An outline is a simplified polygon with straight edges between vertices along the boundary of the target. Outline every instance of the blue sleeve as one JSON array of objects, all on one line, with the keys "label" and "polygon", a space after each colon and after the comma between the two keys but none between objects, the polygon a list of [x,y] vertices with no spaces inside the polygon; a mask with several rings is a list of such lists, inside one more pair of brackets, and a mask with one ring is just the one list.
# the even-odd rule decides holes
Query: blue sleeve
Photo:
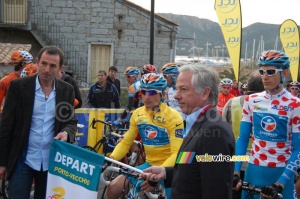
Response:
[{"label": "blue sleeve", "polygon": [[300,164],[300,133],[293,133],[292,136],[292,145],[291,156],[289,159],[285,169],[283,173],[277,182],[282,183],[280,184],[286,185],[286,184],[290,179],[299,166]]},{"label": "blue sleeve", "polygon": [[[247,151],[247,147],[248,145],[249,139],[252,129],[252,123],[247,122],[243,121],[241,121],[240,128],[240,134],[236,141],[236,155],[245,155]],[[236,172],[240,172],[241,167],[243,162],[236,162],[235,165],[234,171]]]}]

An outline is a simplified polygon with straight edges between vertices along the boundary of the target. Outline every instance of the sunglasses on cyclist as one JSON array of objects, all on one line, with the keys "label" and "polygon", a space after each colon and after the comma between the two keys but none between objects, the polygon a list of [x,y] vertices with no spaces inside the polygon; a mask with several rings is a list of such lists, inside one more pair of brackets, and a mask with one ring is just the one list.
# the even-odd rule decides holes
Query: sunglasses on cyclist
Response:
[{"label": "sunglasses on cyclist", "polygon": [[155,95],[159,93],[161,93],[161,91],[155,90],[141,90],[142,95],[146,95],[147,92],[149,96],[151,96]]},{"label": "sunglasses on cyclist", "polygon": [[269,76],[269,77],[275,75],[277,72],[282,71],[284,70],[280,69],[266,69],[268,70],[259,69],[259,72],[262,77],[265,73]]},{"label": "sunglasses on cyclist", "polygon": [[292,90],[299,90],[299,88],[295,87],[291,87]]}]

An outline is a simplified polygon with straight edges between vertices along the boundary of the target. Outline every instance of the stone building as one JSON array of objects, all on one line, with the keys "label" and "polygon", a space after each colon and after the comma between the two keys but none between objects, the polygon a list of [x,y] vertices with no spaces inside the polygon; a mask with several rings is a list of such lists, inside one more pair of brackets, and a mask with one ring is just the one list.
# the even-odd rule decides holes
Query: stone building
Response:
[{"label": "stone building", "polygon": [[[4,13],[0,16],[0,44],[13,43],[31,45],[31,53],[35,56],[39,49],[46,45],[54,45],[59,47],[65,52],[67,69],[73,73],[78,82],[82,86],[87,87],[96,81],[96,74],[100,69],[107,70],[109,66],[114,65],[118,67],[122,86],[126,86],[126,82],[123,73],[124,69],[128,66],[136,66],[140,68],[144,65],[149,63],[150,57],[150,11],[128,1],[124,0],[8,0],[0,0],[0,13]],[[154,27],[154,65],[159,68],[167,62],[175,61],[175,48],[178,25],[172,21],[155,14]]]}]

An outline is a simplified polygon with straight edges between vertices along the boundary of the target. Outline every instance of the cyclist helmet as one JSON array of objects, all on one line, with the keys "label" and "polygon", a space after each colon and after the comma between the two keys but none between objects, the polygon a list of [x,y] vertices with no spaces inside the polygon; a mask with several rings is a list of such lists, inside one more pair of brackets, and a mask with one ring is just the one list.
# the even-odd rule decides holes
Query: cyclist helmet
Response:
[{"label": "cyclist helmet", "polygon": [[164,75],[167,74],[179,74],[178,65],[177,67],[176,63],[169,63],[165,64],[162,68],[162,72]]},{"label": "cyclist helmet", "polygon": [[32,76],[36,74],[38,70],[38,68],[36,64],[30,63],[31,64],[27,64],[26,66],[22,71],[20,76],[23,77],[27,77]]},{"label": "cyclist helmet", "polygon": [[159,74],[153,73],[149,73],[144,75],[143,75],[140,81],[141,83],[140,88],[143,89],[143,88],[148,89],[152,89],[164,91],[167,87],[166,79],[161,75]]},{"label": "cyclist helmet", "polygon": [[243,84],[242,87],[242,89],[247,89],[247,84]]},{"label": "cyclist helmet", "polygon": [[129,68],[128,66],[124,72],[124,75],[127,75],[125,76],[130,75],[139,75],[140,74],[140,70],[139,72],[138,68],[131,66],[129,66]]},{"label": "cyclist helmet", "polygon": [[268,51],[263,51],[258,60],[258,63],[259,67],[264,66],[276,66],[277,68],[288,69],[289,69],[290,65],[290,61],[288,56],[283,52],[275,50],[270,50]]},{"label": "cyclist helmet", "polygon": [[155,66],[150,64],[146,64],[148,65],[144,65],[143,68],[143,74],[154,73],[158,72],[157,71]]},{"label": "cyclist helmet", "polygon": [[294,81],[290,83],[290,86],[300,86],[300,83],[296,81]]},{"label": "cyclist helmet", "polygon": [[13,52],[11,56],[11,61],[14,63],[21,63],[19,62],[31,63],[33,58],[31,54],[30,53],[26,51],[21,51],[17,50]]},{"label": "cyclist helmet", "polygon": [[224,85],[228,85],[232,86],[233,85],[233,81],[232,80],[228,78],[223,78],[225,79],[222,79],[220,83],[222,87]]}]

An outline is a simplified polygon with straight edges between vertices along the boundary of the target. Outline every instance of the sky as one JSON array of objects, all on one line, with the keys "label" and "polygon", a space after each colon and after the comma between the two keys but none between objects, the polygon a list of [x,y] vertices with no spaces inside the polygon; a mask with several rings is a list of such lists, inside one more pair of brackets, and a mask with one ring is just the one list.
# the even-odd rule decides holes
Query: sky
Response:
[{"label": "sky", "polygon": [[[254,23],[258,22],[281,25],[285,20],[290,19],[294,20],[300,26],[300,0],[240,0],[241,7],[242,13],[242,27],[246,27]],[[211,20],[218,23],[218,19],[214,6],[215,0],[155,0],[155,13],[169,13],[185,15],[194,16]],[[149,10],[151,9],[151,0],[128,0]],[[224,0],[225,3],[231,0]]]}]

